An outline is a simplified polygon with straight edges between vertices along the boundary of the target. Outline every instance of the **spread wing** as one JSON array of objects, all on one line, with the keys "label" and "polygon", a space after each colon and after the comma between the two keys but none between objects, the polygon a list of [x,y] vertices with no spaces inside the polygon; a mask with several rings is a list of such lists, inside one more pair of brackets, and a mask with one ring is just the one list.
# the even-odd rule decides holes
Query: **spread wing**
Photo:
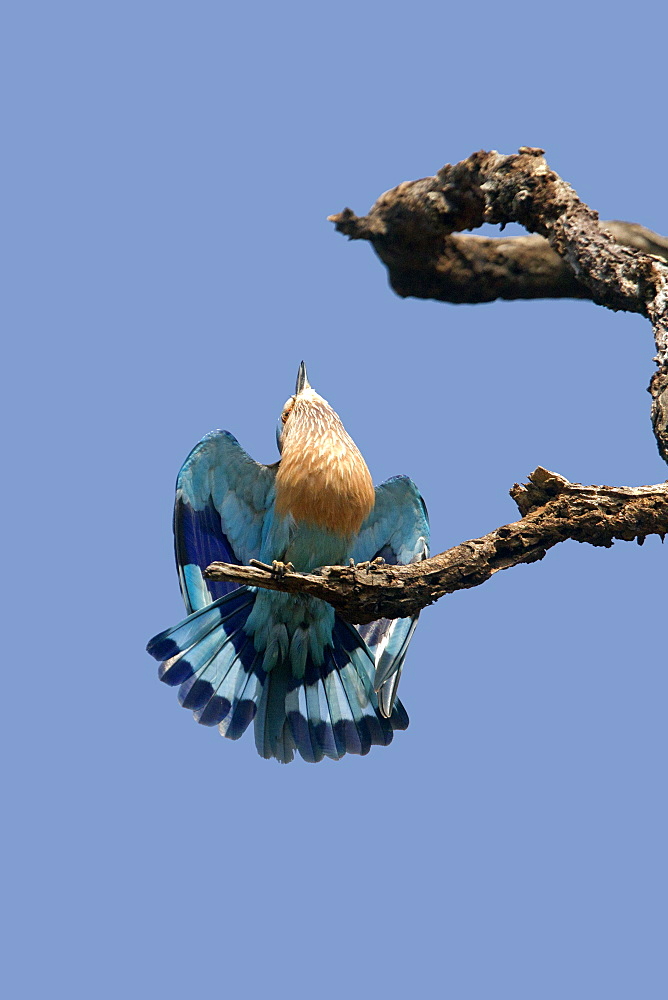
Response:
[{"label": "spread wing", "polygon": [[228,431],[216,430],[206,435],[188,456],[177,478],[174,517],[175,552],[182,594],[189,613],[197,611],[236,588],[237,584],[203,579],[203,571],[213,560],[242,564],[259,557],[263,524],[268,507],[273,501],[273,490],[277,465],[265,466],[254,461]]},{"label": "spread wing", "polygon": [[[374,508],[362,526],[352,554],[356,562],[370,561],[380,556],[388,563],[404,565],[427,558],[429,554],[429,524],[426,506],[416,486],[409,477],[399,476],[388,480],[376,488],[376,500]],[[417,616],[395,620],[383,619],[356,627],[374,655],[376,665],[374,686],[379,696],[379,705],[384,716],[390,717],[396,697],[401,671],[408,646],[417,622]]]}]

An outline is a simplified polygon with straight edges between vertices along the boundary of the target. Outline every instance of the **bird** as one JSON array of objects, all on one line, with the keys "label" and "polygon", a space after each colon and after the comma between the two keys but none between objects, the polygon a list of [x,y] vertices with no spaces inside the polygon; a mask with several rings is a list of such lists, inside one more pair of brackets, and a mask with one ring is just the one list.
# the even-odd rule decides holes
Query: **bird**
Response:
[{"label": "bird", "polygon": [[417,616],[353,626],[339,616],[327,602],[308,596],[207,579],[203,573],[214,560],[243,565],[257,559],[281,574],[288,566],[305,573],[326,565],[417,562],[429,556],[429,524],[426,506],[415,484],[406,476],[394,476],[375,488],[365,460],[330,404],[311,387],[303,360],[293,393],[283,406],[276,433],[280,459],[270,466],[254,462],[229,431],[211,431],[192,450],[178,474],[173,524],[177,570],[188,617],[150,640],[147,651],[160,662],[159,677],[167,685],[179,687],[178,699],[202,726],[218,726],[221,735],[236,741],[253,722],[257,750],[261,757],[287,763],[298,756],[310,763],[342,758],[346,753],[366,755],[372,746],[390,744],[395,731],[408,728],[408,716],[396,693]]}]

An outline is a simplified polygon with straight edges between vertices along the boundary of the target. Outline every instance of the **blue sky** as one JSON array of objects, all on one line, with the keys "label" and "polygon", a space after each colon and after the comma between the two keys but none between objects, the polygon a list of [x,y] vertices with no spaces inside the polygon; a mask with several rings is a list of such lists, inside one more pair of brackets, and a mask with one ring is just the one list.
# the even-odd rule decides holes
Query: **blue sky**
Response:
[{"label": "blue sky", "polygon": [[430,508],[434,552],[485,532],[517,516],[507,489],[541,464],[576,481],[637,485],[665,480],[648,416],[653,343],[647,322],[580,302],[524,302],[469,307],[397,299],[367,244],[346,242],[325,219],[348,204],[361,215],[383,190],[485,148],[545,147],[549,161],[604,218],[630,219],[668,234],[668,208],[659,196],[665,158],[665,11],[653,26],[598,4],[401,7],[377,3],[237,5],[24,2],[4,16],[6,303],[6,562],[10,640],[3,726],[10,810],[5,826],[11,962],[5,968],[9,997],[184,997],[197,993],[308,998],[443,995],[458,1000],[665,997],[666,759],[665,547],[655,538],[602,550],[567,542],[538,564],[499,574],[484,586],[446,598],[423,614],[401,683],[412,726],[366,757],[284,767],[257,758],[251,736],[233,744],[196,725],[158,678],[144,643],[182,615],[170,540],[173,482],[183,458],[204,432],[224,426],[260,461],[275,460],[274,426],[304,357],[313,386],[337,408],[378,481],[405,472],[418,483]]}]

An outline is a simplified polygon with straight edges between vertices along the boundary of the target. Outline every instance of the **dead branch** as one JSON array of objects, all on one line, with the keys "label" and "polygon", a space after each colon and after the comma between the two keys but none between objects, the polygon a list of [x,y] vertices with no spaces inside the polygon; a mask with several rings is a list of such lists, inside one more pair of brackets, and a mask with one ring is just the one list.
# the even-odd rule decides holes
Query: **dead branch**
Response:
[{"label": "dead branch", "polygon": [[[599,223],[598,215],[580,200],[574,190],[549,168],[539,149],[522,147],[516,156],[481,151],[453,166],[447,163],[435,176],[404,183],[382,195],[365,217],[357,217],[349,208],[329,219],[350,239],[367,239],[388,269],[390,284],[399,295],[459,302],[481,302],[501,298],[571,297],[586,298],[612,309],[641,313],[652,322],[657,349],[657,369],[650,382],[653,427],[661,456],[668,462],[668,239],[635,224],[618,222]],[[478,227],[485,222],[503,225],[515,221],[539,236],[492,239],[455,234]]]},{"label": "dead branch", "polygon": [[353,567],[325,567],[312,575],[288,571],[280,576],[259,566],[241,566],[216,562],[207,567],[205,577],[293,593],[302,593],[327,601],[349,622],[364,623],[383,617],[392,618],[411,616],[446,594],[480,585],[500,570],[542,559],[550,547],[569,539],[609,548],[615,539],[643,542],[648,534],[658,534],[663,539],[668,532],[668,483],[634,488],[579,485],[539,467],[530,476],[527,485],[514,485],[510,492],[522,515],[520,520],[501,527],[480,538],[469,540],[423,562],[406,566],[363,564]]}]

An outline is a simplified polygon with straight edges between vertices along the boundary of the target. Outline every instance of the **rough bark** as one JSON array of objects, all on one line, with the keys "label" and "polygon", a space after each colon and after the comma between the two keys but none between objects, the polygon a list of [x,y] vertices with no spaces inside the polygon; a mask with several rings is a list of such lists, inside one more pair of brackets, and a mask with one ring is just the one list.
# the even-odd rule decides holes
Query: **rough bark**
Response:
[{"label": "rough bark", "polygon": [[527,485],[515,485],[510,492],[522,515],[520,520],[501,527],[480,538],[469,540],[425,561],[407,566],[363,564],[353,567],[325,567],[316,573],[304,574],[289,571],[279,575],[257,563],[249,567],[214,562],[206,571],[206,577],[293,593],[305,593],[329,602],[349,622],[364,623],[383,617],[391,618],[411,616],[446,594],[480,585],[500,570],[542,559],[548,549],[565,540],[572,539],[598,546],[610,547],[615,539],[644,541],[647,535],[658,534],[663,539],[668,530],[668,483],[634,488],[579,485],[540,467],[530,475]]},{"label": "rough bark", "polygon": [[[598,215],[580,200],[574,190],[549,168],[539,149],[522,147],[517,155],[504,156],[494,152],[478,152],[456,165],[445,165],[435,176],[404,183],[382,195],[365,217],[358,217],[349,209],[329,218],[350,239],[368,239],[389,271],[390,285],[400,295],[460,302],[481,302],[501,298],[571,297],[586,298],[612,309],[641,313],[652,322],[657,349],[657,369],[650,382],[653,427],[661,456],[668,460],[668,240],[636,224],[617,222],[599,223]],[[537,236],[495,240],[455,234],[478,227],[485,222],[503,225],[515,221]]]}]

